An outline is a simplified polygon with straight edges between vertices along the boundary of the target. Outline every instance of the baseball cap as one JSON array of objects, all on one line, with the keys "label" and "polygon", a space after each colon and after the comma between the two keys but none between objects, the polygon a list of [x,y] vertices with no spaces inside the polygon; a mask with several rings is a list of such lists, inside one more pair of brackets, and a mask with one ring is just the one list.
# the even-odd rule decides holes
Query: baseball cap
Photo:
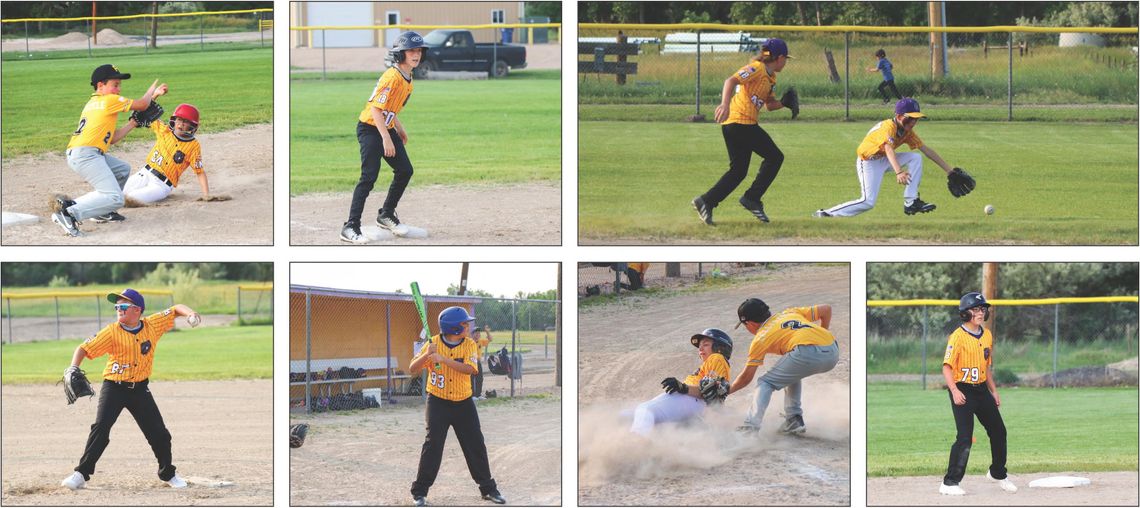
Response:
[{"label": "baseball cap", "polygon": [[777,57],[782,55],[788,58],[794,58],[788,54],[788,48],[786,42],[778,38],[770,38],[762,45],[762,53],[767,52],[772,56]]},{"label": "baseball cap", "polygon": [[131,75],[129,73],[125,74],[121,73],[114,65],[109,64],[105,64],[98,67],[93,71],[91,79],[91,85],[93,86],[100,82],[103,82],[112,79],[130,79]]},{"label": "baseball cap", "polygon": [[904,115],[913,118],[927,118],[927,115],[920,112],[919,104],[914,98],[906,97],[898,101],[895,108],[895,115]]},{"label": "baseball cap", "polygon": [[109,293],[106,299],[112,303],[116,303],[120,299],[126,299],[132,302],[132,303],[145,310],[145,301],[143,297],[140,293],[133,289],[128,288],[121,292],[117,293]]},{"label": "baseball cap", "polygon": [[771,313],[766,303],[757,298],[750,298],[741,303],[737,311],[739,321],[734,329],[738,328],[746,321],[750,321],[762,323],[771,317]]}]

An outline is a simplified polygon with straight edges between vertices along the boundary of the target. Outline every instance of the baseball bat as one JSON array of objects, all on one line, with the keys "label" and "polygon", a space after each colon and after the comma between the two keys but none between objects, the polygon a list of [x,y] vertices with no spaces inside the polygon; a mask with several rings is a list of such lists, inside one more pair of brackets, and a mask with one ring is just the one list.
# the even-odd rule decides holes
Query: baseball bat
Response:
[{"label": "baseball bat", "polygon": [[[428,323],[425,303],[419,288],[418,282],[412,282],[411,287],[414,303],[420,317],[425,336],[429,345],[431,340],[430,333],[430,329]],[[439,370],[439,365],[438,362],[434,364],[434,370]]]}]

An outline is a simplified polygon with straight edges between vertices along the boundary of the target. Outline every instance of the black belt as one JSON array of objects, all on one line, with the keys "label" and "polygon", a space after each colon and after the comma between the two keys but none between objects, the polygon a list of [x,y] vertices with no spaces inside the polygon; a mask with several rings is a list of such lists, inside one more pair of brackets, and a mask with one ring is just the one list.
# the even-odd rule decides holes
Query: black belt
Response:
[{"label": "black belt", "polygon": [[114,384],[127,389],[134,389],[137,387],[145,387],[148,383],[149,379],[145,379],[141,381],[131,382],[124,381],[106,380],[106,382]]},{"label": "black belt", "polygon": [[169,186],[173,187],[172,182],[162,173],[156,170],[148,165],[144,166],[148,170],[162,182]]}]

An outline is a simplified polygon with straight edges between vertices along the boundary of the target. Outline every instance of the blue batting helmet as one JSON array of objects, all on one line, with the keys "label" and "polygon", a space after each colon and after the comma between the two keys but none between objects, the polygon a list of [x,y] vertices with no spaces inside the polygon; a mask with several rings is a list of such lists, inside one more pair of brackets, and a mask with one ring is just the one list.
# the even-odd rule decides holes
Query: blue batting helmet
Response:
[{"label": "blue batting helmet", "polygon": [[463,333],[463,323],[474,321],[476,318],[468,313],[465,308],[457,306],[453,306],[445,309],[440,313],[438,319],[441,333],[451,335]]},{"label": "blue batting helmet", "polygon": [[691,342],[694,347],[699,347],[701,339],[707,338],[713,340],[713,351],[722,354],[726,360],[730,359],[733,347],[733,342],[730,336],[725,332],[716,328],[707,328],[699,334],[694,334],[691,338]]}]

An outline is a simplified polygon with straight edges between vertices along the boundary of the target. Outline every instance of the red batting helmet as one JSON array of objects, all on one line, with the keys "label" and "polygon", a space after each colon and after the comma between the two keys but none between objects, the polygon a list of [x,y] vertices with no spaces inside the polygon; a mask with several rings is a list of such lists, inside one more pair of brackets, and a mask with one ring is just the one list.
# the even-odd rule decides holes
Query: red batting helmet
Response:
[{"label": "red batting helmet", "polygon": [[183,103],[178,106],[171,117],[176,117],[190,122],[197,126],[199,123],[199,110],[192,105]]}]

